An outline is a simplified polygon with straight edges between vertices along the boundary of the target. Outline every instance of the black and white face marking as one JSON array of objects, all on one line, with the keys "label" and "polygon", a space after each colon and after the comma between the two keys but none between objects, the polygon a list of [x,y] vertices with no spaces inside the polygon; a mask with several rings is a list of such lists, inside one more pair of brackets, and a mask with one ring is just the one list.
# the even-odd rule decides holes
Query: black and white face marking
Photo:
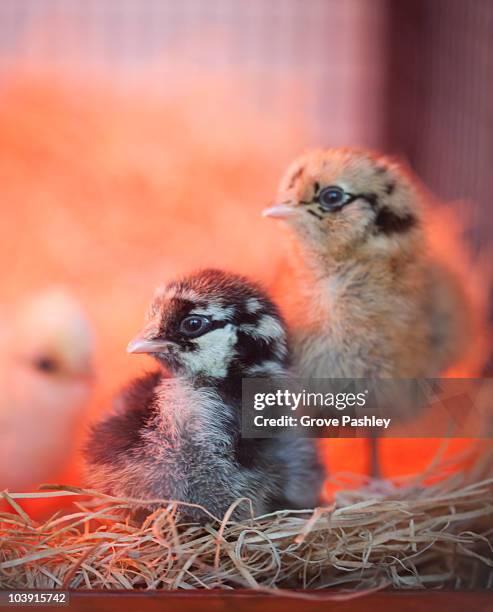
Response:
[{"label": "black and white face marking", "polygon": [[174,373],[192,377],[216,379],[252,375],[261,375],[264,370],[279,373],[287,358],[287,344],[285,326],[276,307],[262,290],[242,277],[213,270],[206,270],[178,282],[172,283],[156,294],[149,312],[149,322],[143,331],[128,347],[129,352],[150,352],[157,360]]}]

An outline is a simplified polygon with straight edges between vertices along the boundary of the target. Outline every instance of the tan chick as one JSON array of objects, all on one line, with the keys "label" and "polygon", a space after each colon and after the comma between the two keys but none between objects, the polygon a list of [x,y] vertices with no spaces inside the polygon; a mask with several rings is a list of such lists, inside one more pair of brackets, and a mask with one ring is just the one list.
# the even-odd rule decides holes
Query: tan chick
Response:
[{"label": "tan chick", "polygon": [[78,303],[63,290],[49,290],[25,302],[4,325],[5,332],[1,339],[0,390],[0,489],[19,490],[29,488],[54,477],[62,471],[74,450],[75,436],[93,387],[92,361],[93,345],[91,329]]},{"label": "tan chick", "polygon": [[[396,162],[368,151],[349,149],[313,150],[294,161],[281,181],[278,204],[264,211],[264,215],[283,219],[291,231],[295,252],[295,267],[298,274],[301,299],[294,318],[294,362],[301,376],[318,378],[404,378],[437,377],[472,350],[479,329],[469,289],[459,274],[433,253],[427,229],[427,197],[414,178]],[[374,454],[371,471],[378,476],[378,465]]]}]

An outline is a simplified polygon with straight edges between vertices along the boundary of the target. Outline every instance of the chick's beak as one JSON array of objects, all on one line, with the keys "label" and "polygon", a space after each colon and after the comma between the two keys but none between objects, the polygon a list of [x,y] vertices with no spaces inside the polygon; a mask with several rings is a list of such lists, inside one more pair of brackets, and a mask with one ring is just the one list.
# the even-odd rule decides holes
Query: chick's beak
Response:
[{"label": "chick's beak", "polygon": [[290,217],[296,213],[295,209],[293,206],[286,204],[277,204],[267,208],[262,211],[262,216],[267,217],[283,219]]},{"label": "chick's beak", "polygon": [[158,327],[152,322],[144,328],[136,337],[131,340],[126,349],[128,353],[153,353],[165,351],[172,343],[166,340],[157,337],[159,332]]},{"label": "chick's beak", "polygon": [[127,353],[152,353],[161,352],[165,350],[169,347],[170,343],[166,341],[151,340],[144,338],[138,336],[131,341],[127,346]]}]

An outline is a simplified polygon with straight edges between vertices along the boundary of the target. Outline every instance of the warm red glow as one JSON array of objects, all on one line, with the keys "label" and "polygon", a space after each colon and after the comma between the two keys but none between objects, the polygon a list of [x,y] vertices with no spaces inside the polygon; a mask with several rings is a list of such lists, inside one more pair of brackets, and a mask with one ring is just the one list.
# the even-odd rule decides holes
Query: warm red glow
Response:
[{"label": "warm red glow", "polygon": [[[108,408],[111,394],[131,376],[152,365],[147,360],[124,353],[127,342],[140,327],[146,305],[155,285],[182,272],[211,264],[248,273],[274,287],[282,265],[285,244],[276,226],[260,218],[260,210],[272,197],[282,168],[301,148],[303,136],[273,117],[238,107],[237,100],[222,92],[214,105],[210,100],[211,84],[195,84],[169,96],[127,95],[63,84],[55,80],[22,78],[4,87],[0,94],[0,173],[2,217],[0,243],[1,302],[10,306],[33,290],[54,284],[68,286],[86,307],[97,335],[97,392],[88,418]],[[420,472],[428,465],[441,442],[434,440],[388,440],[381,443],[385,474]],[[324,444],[331,471],[366,471],[366,443],[361,440],[330,440]],[[78,483],[80,475],[75,453],[73,462],[51,480]],[[467,441],[455,441],[446,454],[467,446]],[[204,107],[197,103],[208,91],[209,103]],[[459,372],[475,373],[467,362]]]}]

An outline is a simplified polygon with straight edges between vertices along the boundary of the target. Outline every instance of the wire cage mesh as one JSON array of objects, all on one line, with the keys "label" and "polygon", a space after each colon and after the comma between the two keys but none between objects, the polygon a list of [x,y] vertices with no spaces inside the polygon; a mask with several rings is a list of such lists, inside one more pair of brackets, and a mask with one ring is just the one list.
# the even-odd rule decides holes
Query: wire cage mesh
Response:
[{"label": "wire cage mesh", "polygon": [[491,169],[493,158],[493,4],[487,0],[475,0],[464,2],[460,0],[411,1],[389,2],[389,29],[387,57],[388,75],[388,93],[386,100],[384,147],[404,154],[429,188],[445,200],[457,201],[455,207],[463,223],[470,228],[472,240],[477,247],[491,244],[492,223],[490,196],[493,190],[493,176]]},{"label": "wire cage mesh", "polygon": [[13,58],[23,57],[24,63],[37,60],[40,54],[62,68],[69,69],[77,61],[109,71],[113,79],[134,82],[153,64],[158,64],[156,78],[164,83],[170,75],[165,68],[178,63],[186,69],[252,80],[252,93],[260,106],[275,98],[281,106],[288,107],[291,102],[283,87],[287,80],[295,81],[300,99],[304,100],[303,114],[313,119],[313,143],[337,145],[353,142],[378,147],[381,131],[382,83],[384,76],[382,55],[385,21],[385,0],[347,0],[343,3],[336,0],[299,0],[235,2],[231,0],[144,0],[44,0],[6,0],[0,4],[0,66],[8,67]]}]

